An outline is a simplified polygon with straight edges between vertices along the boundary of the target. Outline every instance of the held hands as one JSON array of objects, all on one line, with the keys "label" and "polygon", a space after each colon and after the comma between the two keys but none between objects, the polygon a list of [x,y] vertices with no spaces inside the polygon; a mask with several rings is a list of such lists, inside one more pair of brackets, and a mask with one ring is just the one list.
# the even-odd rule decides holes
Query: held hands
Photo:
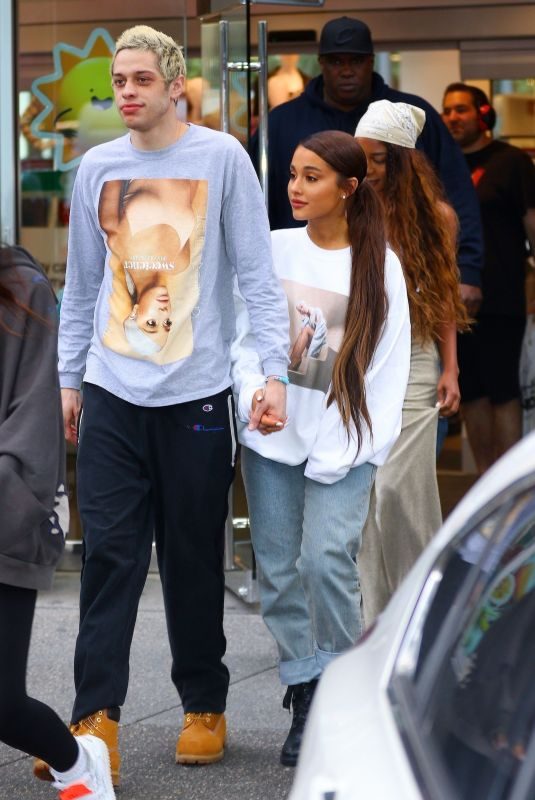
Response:
[{"label": "held hands", "polygon": [[79,390],[64,388],[61,391],[65,439],[76,447],[78,443],[78,424],[81,408],[81,394]]},{"label": "held hands", "polygon": [[282,430],[287,422],[286,411],[286,388],[285,384],[275,379],[267,381],[265,385],[254,392],[252,403],[252,409],[248,429],[251,430],[258,430],[263,436]]},{"label": "held hands", "polygon": [[457,413],[460,403],[460,392],[458,382],[458,371],[448,370],[444,370],[441,375],[437,387],[437,393],[438,401],[436,406],[439,410],[440,417],[449,417]]}]

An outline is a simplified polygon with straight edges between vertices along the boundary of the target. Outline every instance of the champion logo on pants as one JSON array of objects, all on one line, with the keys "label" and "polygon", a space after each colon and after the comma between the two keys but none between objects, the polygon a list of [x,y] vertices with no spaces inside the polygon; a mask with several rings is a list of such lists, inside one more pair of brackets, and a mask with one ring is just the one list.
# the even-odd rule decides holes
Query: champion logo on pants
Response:
[{"label": "champion logo on pants", "polygon": [[207,432],[220,431],[224,430],[224,427],[216,427],[218,426],[210,427],[206,426],[202,424],[195,424],[187,427],[194,431],[199,432]]}]

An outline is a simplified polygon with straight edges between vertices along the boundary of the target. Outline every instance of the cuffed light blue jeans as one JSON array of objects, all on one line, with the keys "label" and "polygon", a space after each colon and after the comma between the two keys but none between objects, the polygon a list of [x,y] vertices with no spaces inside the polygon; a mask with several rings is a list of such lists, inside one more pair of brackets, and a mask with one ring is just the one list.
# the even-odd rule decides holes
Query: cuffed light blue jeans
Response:
[{"label": "cuffed light blue jeans", "polygon": [[263,457],[244,446],[241,453],[242,470],[247,497],[253,545],[257,562],[262,615],[278,645],[280,661],[280,679],[283,684],[292,685],[316,679],[332,659],[355,644],[361,633],[360,594],[356,558],[360,545],[376,468],[368,463],[350,470],[346,477],[333,484],[323,484],[304,477],[305,463],[295,466],[288,466]]}]

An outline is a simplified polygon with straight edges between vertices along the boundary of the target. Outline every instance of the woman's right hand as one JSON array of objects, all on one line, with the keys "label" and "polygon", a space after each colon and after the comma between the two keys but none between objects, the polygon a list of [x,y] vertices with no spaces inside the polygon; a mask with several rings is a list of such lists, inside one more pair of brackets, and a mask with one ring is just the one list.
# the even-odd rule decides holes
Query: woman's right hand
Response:
[{"label": "woman's right hand", "polygon": [[79,390],[66,388],[62,388],[61,391],[65,439],[76,447],[78,443],[78,422],[82,404],[81,399],[81,394]]},{"label": "woman's right hand", "polygon": [[449,417],[457,413],[460,403],[460,393],[458,381],[458,370],[444,370],[441,375],[437,387],[437,395],[438,399],[437,406],[441,417]]},{"label": "woman's right hand", "polygon": [[[255,390],[252,402],[251,417],[254,427],[249,426],[249,429],[255,429],[265,436],[279,431],[283,429],[287,420],[271,413],[272,408],[266,406],[264,388]],[[285,403],[286,388],[283,383],[278,385],[276,391],[284,393],[284,407]],[[259,412],[261,415],[258,420]]]}]

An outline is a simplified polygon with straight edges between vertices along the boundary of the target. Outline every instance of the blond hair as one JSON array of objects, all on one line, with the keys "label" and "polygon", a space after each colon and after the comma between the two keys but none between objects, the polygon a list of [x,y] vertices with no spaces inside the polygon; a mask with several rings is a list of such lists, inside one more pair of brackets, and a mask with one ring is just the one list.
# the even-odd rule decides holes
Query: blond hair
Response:
[{"label": "blond hair", "polygon": [[124,31],[117,40],[115,51],[110,70],[113,72],[115,58],[121,50],[130,49],[154,52],[157,57],[159,70],[167,85],[177,78],[186,75],[186,65],[181,47],[169,36],[146,25],[138,25]]}]

